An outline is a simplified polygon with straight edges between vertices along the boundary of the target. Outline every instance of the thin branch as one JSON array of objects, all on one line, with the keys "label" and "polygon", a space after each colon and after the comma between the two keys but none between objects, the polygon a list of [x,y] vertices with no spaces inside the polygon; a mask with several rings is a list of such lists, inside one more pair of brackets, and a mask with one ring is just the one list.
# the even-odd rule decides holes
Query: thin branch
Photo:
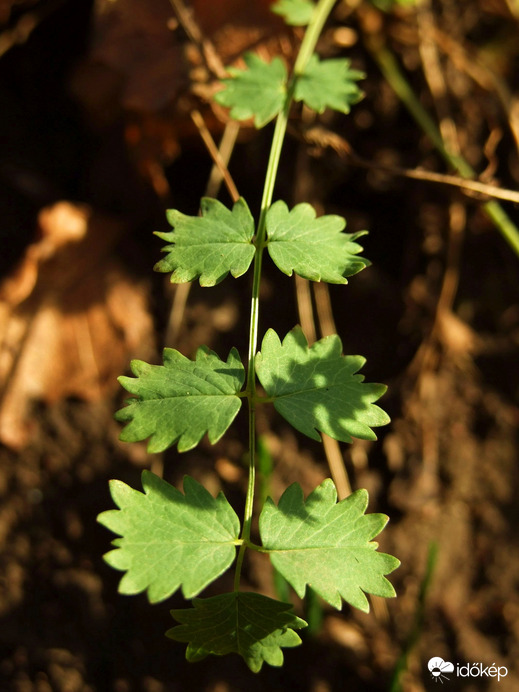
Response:
[{"label": "thin branch", "polygon": [[446,54],[458,71],[465,73],[477,84],[486,91],[495,93],[508,120],[509,126],[515,141],[516,147],[519,152],[519,100],[510,89],[504,80],[483,62],[475,50],[462,45],[459,40],[455,40],[435,25],[434,27],[427,27],[427,31],[432,32],[433,37],[439,48]]},{"label": "thin branch", "polygon": [[[198,130],[203,141],[213,161],[214,165],[219,172],[220,181],[224,182],[231,197],[234,203],[238,200],[240,196],[237,188],[232,177],[229,172],[226,162],[215,143],[213,138],[201,114],[197,109],[191,112],[191,117]],[[225,131],[228,133],[226,139],[226,146],[228,146],[227,140],[231,134],[231,150],[233,148],[239,128],[235,122],[231,121]],[[213,172],[210,178],[210,183],[214,176]],[[210,187],[214,188],[214,181]],[[225,143],[222,138],[222,145]]]},{"label": "thin branch", "polygon": [[33,32],[45,19],[60,9],[65,0],[55,0],[30,11],[26,12],[20,16],[15,25],[11,28],[4,29],[0,34],[0,58],[15,46],[25,44]]},{"label": "thin branch", "polygon": [[395,176],[404,177],[455,187],[470,193],[499,199],[519,204],[519,192],[513,190],[501,188],[475,180],[465,179],[458,176],[433,172],[420,169],[409,169],[372,162],[365,159],[356,154],[348,142],[339,135],[320,126],[316,126],[302,132],[302,135],[307,142],[325,148],[332,148],[343,158],[348,158],[349,162],[357,166],[368,169],[382,171]]},{"label": "thin branch", "polygon": [[[185,283],[176,285],[166,331],[166,343],[170,345],[176,344],[183,320],[186,306],[192,283]],[[227,171],[227,166],[231,156],[239,127],[234,122],[229,121],[225,127],[219,150],[215,145],[211,135],[208,133],[212,143],[216,150],[217,156],[223,169]],[[206,188],[206,195],[216,197],[219,187],[224,179],[219,168],[215,162],[208,182]],[[234,185],[235,195],[230,189],[229,191],[234,201],[240,196]],[[218,176],[215,175],[215,170],[218,172]],[[230,180],[230,174],[228,176]]]},{"label": "thin branch", "polygon": [[295,274],[296,298],[299,318],[299,322],[309,344],[314,343],[316,339],[315,322],[313,312],[312,302],[309,281]]},{"label": "thin branch", "polygon": [[337,329],[335,324],[332,305],[328,285],[322,282],[314,282],[313,286],[317,313],[319,321],[319,325],[321,336],[324,337],[337,333]]},{"label": "thin branch", "polygon": [[[321,435],[324,449],[331,476],[335,484],[339,500],[343,499],[351,494],[352,490],[350,482],[339,443],[334,439],[323,433]],[[296,273],[295,278],[297,303],[300,322],[309,344],[316,342],[316,327],[309,281],[300,277]],[[321,336],[327,336],[336,332],[328,286],[321,282],[312,282],[313,291],[315,298],[316,310]],[[306,146],[305,149],[300,148],[298,155],[297,166],[298,174],[295,189],[295,199],[308,199],[313,188],[314,182],[309,170],[309,162]],[[311,112],[303,109],[303,118],[304,122],[312,122],[315,118]]]},{"label": "thin branch", "polygon": [[[447,164],[454,168],[462,178],[474,181],[476,173],[470,164],[462,157],[456,155],[447,149],[436,124],[416,95],[393,53],[386,47],[383,36],[377,31],[373,32],[365,21],[365,43],[389,85],[400,99],[421,129],[427,135]],[[483,203],[482,208],[516,254],[519,256],[519,229],[502,207],[496,200],[492,199]]]},{"label": "thin branch", "polygon": [[191,41],[196,47],[206,65],[207,69],[219,79],[222,79],[228,76],[224,66],[212,42],[204,36],[200,27],[193,16],[192,10],[186,7],[183,0],[170,0],[170,3],[175,13],[180,24]]}]

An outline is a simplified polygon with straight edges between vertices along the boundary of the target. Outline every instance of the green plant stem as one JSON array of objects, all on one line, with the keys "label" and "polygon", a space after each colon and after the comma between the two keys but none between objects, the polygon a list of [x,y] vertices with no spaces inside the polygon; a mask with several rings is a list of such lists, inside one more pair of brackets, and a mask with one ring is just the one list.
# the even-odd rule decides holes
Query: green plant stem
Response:
[{"label": "green plant stem", "polygon": [[[464,158],[449,151],[446,147],[442,137],[434,121],[423,107],[405,77],[394,55],[375,37],[371,37],[368,46],[386,80],[404,104],[417,123],[430,139],[444,160],[458,172],[460,176],[466,179],[473,179],[478,178],[476,172]],[[519,256],[519,230],[498,202],[491,200],[482,205],[486,213],[517,255]]]},{"label": "green plant stem", "polygon": [[434,540],[429,543],[425,574],[421,582],[412,627],[403,645],[401,654],[398,659],[394,670],[389,692],[402,692],[403,688],[401,681],[403,673],[407,670],[409,657],[412,651],[418,643],[423,632],[426,613],[426,604],[437,562],[438,552],[438,545]]},{"label": "green plant stem", "polygon": [[279,164],[297,77],[303,72],[315,48],[319,36],[336,0],[320,0],[316,6],[311,20],[305,33],[294,67],[293,73],[288,85],[284,105],[276,120],[265,179],[255,243],[256,248],[254,262],[251,307],[246,391],[248,399],[249,419],[249,474],[241,539],[244,541],[240,547],[235,570],[234,589],[238,591],[245,550],[250,541],[253,510],[255,482],[256,423],[255,419],[256,393],[255,358],[257,350],[259,321],[259,297],[263,252],[266,245],[266,217],[272,201]]}]

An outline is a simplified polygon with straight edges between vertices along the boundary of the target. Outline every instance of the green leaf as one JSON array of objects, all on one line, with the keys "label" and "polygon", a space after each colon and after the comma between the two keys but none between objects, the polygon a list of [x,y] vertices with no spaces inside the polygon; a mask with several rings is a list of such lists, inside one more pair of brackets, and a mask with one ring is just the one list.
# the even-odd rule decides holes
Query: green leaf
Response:
[{"label": "green leaf", "polygon": [[155,265],[154,270],[162,272],[172,272],[171,282],[178,283],[188,282],[200,277],[200,286],[212,286],[223,280],[230,271],[235,278],[247,272],[256,251],[252,241],[254,233],[254,221],[246,202],[242,197],[229,209],[216,199],[205,198],[201,199],[201,216],[188,216],[176,210],[169,210],[166,216],[175,231],[155,234],[170,244],[162,249],[168,255]]},{"label": "green leaf", "polygon": [[100,523],[121,537],[113,542],[117,547],[104,556],[107,563],[114,568],[127,572],[120,581],[119,590],[122,594],[134,594],[147,590],[149,601],[153,603],[166,599],[181,586],[184,598],[192,598],[229,568],[234,559],[240,528],[239,518],[221,492],[215,499],[201,484],[188,476],[184,477],[184,494],[149,471],[142,471],[142,482],[144,494],[117,480],[110,481],[110,489],[113,500],[120,509],[102,512],[97,518]]},{"label": "green leaf", "polygon": [[264,661],[273,666],[280,666],[284,663],[281,647],[293,647],[301,644],[301,638],[293,631],[306,626],[306,622],[295,615],[291,604],[282,603],[255,593],[234,592],[205,599],[196,599],[192,602],[195,608],[172,610],[171,615],[182,624],[167,631],[166,635],[174,640],[188,643],[186,657],[188,661],[198,661],[210,654],[221,655],[236,653],[242,657],[253,672],[259,672]]},{"label": "green leaf", "polygon": [[362,356],[343,356],[341,340],[336,334],[319,340],[310,347],[300,327],[296,327],[287,334],[282,344],[275,331],[269,330],[263,339],[261,351],[256,357],[256,369],[260,382],[279,413],[298,430],[316,440],[320,440],[319,430],[340,441],[351,442],[353,437],[372,440],[377,438],[371,428],[387,424],[390,420],[386,413],[373,403],[381,397],[387,389],[383,384],[363,384],[364,376],[355,373],[366,363]]},{"label": "green leaf", "polygon": [[353,234],[342,233],[347,221],[336,215],[325,215],[317,218],[314,208],[306,203],[297,204],[290,212],[284,201],[277,201],[268,209],[266,224],[268,239],[268,251],[273,261],[281,271],[290,276],[294,271],[304,278],[315,281],[325,281],[331,283],[347,283],[347,277],[357,273],[371,263],[366,259],[356,256],[363,248],[354,241],[368,232],[364,231]]},{"label": "green leaf", "polygon": [[310,109],[322,114],[327,107],[348,114],[351,106],[359,101],[363,95],[356,82],[365,77],[364,73],[357,70],[350,69],[350,61],[343,58],[330,59],[321,61],[314,53],[309,60],[303,73],[297,78],[294,95],[295,101],[303,101]]},{"label": "green leaf", "polygon": [[153,365],[137,360],[132,361],[131,368],[136,377],[118,377],[119,381],[123,387],[138,398],[128,400],[127,406],[117,412],[115,417],[119,421],[128,423],[120,435],[120,439],[127,442],[141,441],[151,437],[148,447],[149,452],[161,452],[177,442],[180,453],[196,446],[207,431],[210,443],[217,442],[233,421],[241,405],[241,399],[237,395],[244,383],[245,373],[237,351],[233,347],[225,363],[214,352],[203,346],[198,349],[195,361],[191,361],[176,350],[168,348],[164,349],[163,356],[164,366]]},{"label": "green leaf", "polygon": [[376,552],[377,544],[369,541],[381,532],[388,520],[384,514],[364,514],[368,503],[368,494],[366,490],[359,490],[337,504],[337,492],[332,480],[327,479],[311,493],[305,503],[301,487],[295,483],[284,492],[277,507],[269,497],[260,514],[259,525],[263,547],[268,549],[272,564],[294,588],[298,595],[303,598],[307,584],[330,604],[339,610],[342,605],[341,598],[365,612],[369,612],[369,604],[363,592],[386,597],[396,596],[393,587],[384,576],[397,568],[400,563],[397,559],[387,554]]},{"label": "green leaf", "polygon": [[288,25],[299,26],[304,26],[308,25],[312,17],[316,5],[310,0],[277,0],[271,7],[271,11],[284,17],[285,21]]},{"label": "green leaf", "polygon": [[275,56],[269,64],[254,53],[246,53],[243,57],[247,67],[242,69],[232,67],[226,68],[233,77],[222,80],[225,90],[218,92],[214,98],[219,104],[231,109],[230,116],[236,120],[246,120],[253,117],[256,128],[261,128],[276,116],[282,108],[286,95],[286,86],[287,74],[285,66],[281,59]]}]

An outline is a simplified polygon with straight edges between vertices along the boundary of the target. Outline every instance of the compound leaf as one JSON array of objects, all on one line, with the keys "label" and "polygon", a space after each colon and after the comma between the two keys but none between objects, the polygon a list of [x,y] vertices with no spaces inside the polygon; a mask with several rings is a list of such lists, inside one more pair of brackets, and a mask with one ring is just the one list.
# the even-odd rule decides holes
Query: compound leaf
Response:
[{"label": "compound leaf", "polygon": [[123,376],[118,378],[122,386],[137,398],[127,400],[127,405],[116,413],[116,420],[128,423],[120,435],[120,439],[127,442],[141,441],[151,437],[148,447],[149,452],[161,452],[177,442],[180,453],[196,446],[207,432],[209,440],[213,444],[221,438],[234,419],[241,405],[241,398],[237,395],[243,385],[245,377],[244,369],[236,349],[232,349],[225,363],[214,352],[203,346],[198,349],[194,362],[173,349],[165,348],[163,354],[164,365],[153,365],[137,360],[132,361],[131,368],[136,378]]},{"label": "compound leaf", "polygon": [[271,7],[271,11],[283,17],[288,25],[299,26],[305,26],[310,22],[316,5],[310,0],[277,0]]},{"label": "compound leaf", "polygon": [[167,636],[177,641],[188,643],[186,657],[188,661],[198,661],[210,654],[221,655],[236,653],[242,657],[253,672],[259,672],[264,661],[273,666],[280,666],[284,663],[281,647],[293,647],[301,644],[301,639],[294,630],[305,627],[307,623],[295,615],[291,604],[283,603],[255,593],[234,592],[205,599],[196,599],[192,602],[195,608],[172,610],[171,615],[181,624],[172,628],[166,632]]},{"label": "compound leaf", "polygon": [[280,58],[274,57],[270,63],[266,62],[257,55],[249,52],[242,56],[246,64],[246,69],[231,67],[227,68],[231,78],[223,79],[222,84],[227,88],[215,94],[215,99],[219,104],[229,108],[231,118],[238,120],[246,120],[253,117],[256,128],[261,128],[276,116],[282,108],[286,95],[286,86],[287,74],[285,66]]},{"label": "compound leaf", "polygon": [[235,277],[241,276],[249,269],[255,250],[252,240],[255,228],[254,221],[246,202],[242,197],[234,204],[231,211],[216,199],[205,198],[201,199],[201,216],[188,216],[176,210],[169,210],[166,216],[175,231],[155,234],[172,245],[165,246],[162,251],[169,254],[155,265],[154,270],[162,272],[172,272],[171,283],[181,283],[191,281],[199,277],[200,286],[212,286],[223,280],[229,272]]},{"label": "compound leaf", "polygon": [[338,503],[336,490],[332,479],[327,479],[311,493],[305,503],[301,487],[295,482],[284,492],[277,507],[269,497],[260,515],[259,526],[263,546],[268,550],[272,564],[293,587],[300,597],[304,596],[307,584],[325,600],[337,609],[342,607],[341,598],[364,612],[369,612],[369,604],[363,592],[386,597],[395,596],[394,588],[384,576],[397,568],[400,563],[397,559],[387,554],[376,552],[377,544],[369,541],[379,534],[389,518],[382,514],[364,514],[368,503],[368,492],[360,489]]},{"label": "compound leaf", "polygon": [[347,283],[347,277],[357,273],[370,264],[369,260],[356,256],[363,248],[354,241],[368,232],[364,231],[353,234],[342,233],[347,223],[342,217],[335,215],[326,215],[316,218],[315,209],[308,203],[297,204],[290,212],[284,201],[277,201],[268,210],[266,224],[268,239],[268,251],[273,261],[281,271],[290,276],[294,271],[304,278],[315,281],[325,281],[331,283]]},{"label": "compound leaf", "polygon": [[321,440],[318,430],[340,441],[351,442],[353,437],[372,440],[377,438],[371,428],[387,424],[390,420],[386,413],[373,403],[385,393],[386,387],[380,384],[366,384],[362,375],[356,374],[366,361],[362,356],[343,356],[341,340],[336,334],[317,341],[310,348],[300,327],[296,327],[287,334],[282,343],[276,333],[271,328],[263,339],[261,351],[256,357],[256,369],[260,382],[279,413],[298,430],[316,440]]},{"label": "compound leaf", "polygon": [[303,101],[311,109],[322,114],[327,107],[348,114],[351,106],[359,101],[363,95],[356,82],[365,77],[364,73],[357,70],[350,69],[350,61],[344,58],[329,59],[321,61],[316,54],[312,54],[303,73],[298,76],[295,87],[294,97],[296,101]]},{"label": "compound leaf", "polygon": [[117,547],[104,556],[107,563],[114,568],[127,572],[120,581],[119,590],[121,594],[134,594],[147,590],[149,601],[154,603],[169,597],[181,586],[184,598],[192,598],[223,573],[233,562],[240,529],[239,518],[221,492],[215,499],[201,484],[188,476],[184,478],[184,494],[149,471],[143,471],[142,478],[144,494],[117,480],[110,481],[111,496],[120,510],[108,510],[97,516],[100,523],[121,537],[113,542]]}]

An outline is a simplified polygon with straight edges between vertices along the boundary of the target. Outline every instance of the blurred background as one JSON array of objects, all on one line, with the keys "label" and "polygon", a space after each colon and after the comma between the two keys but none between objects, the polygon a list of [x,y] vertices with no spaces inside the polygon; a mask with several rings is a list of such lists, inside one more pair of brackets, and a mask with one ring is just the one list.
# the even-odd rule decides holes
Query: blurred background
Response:
[{"label": "blurred background", "polygon": [[[113,536],[95,522],[99,512],[112,507],[107,480],[115,477],[139,488],[141,469],[150,468],[177,486],[187,472],[215,493],[222,488],[240,514],[244,504],[246,419],[241,417],[217,446],[204,442],[192,452],[148,456],[145,444],[123,445],[113,415],[125,398],[115,378],[127,372],[132,357],[157,362],[166,344],[191,357],[201,343],[225,357],[233,344],[246,354],[251,276],[229,278],[211,290],[193,286],[170,287],[166,277],[151,272],[163,244],[152,233],[167,230],[166,208],[197,214],[200,196],[210,193],[229,205],[231,199],[208,147],[214,141],[228,167],[224,168],[257,217],[272,130],[228,123],[225,110],[211,104],[217,77],[247,49],[293,61],[303,33],[269,12],[269,0],[185,0],[1,0],[0,15],[0,689],[18,692],[144,692],[294,690],[304,692],[430,690],[437,681],[426,668],[430,658],[508,668],[506,678],[449,676],[449,690],[519,690],[519,592],[517,427],[519,422],[519,194],[519,6],[516,0],[425,0],[395,4],[388,0],[343,0],[338,2],[317,49],[323,57],[345,56],[366,73],[364,98],[349,115],[293,111],[275,194],[291,205],[303,201],[347,219],[349,233],[368,228],[363,254],[374,264],[344,286],[311,285],[282,275],[266,261],[262,290],[261,333],[271,326],[283,334],[300,322],[310,340],[337,331],[347,353],[366,356],[365,379],[390,386],[381,404],[393,418],[373,442],[323,446],[299,435],[271,411],[261,411],[259,494],[277,498],[296,479],[307,493],[332,473],[342,497],[360,486],[370,490],[370,508],[391,516],[380,545],[403,562],[391,578],[399,597],[388,602],[373,598],[369,616],[347,607],[335,612],[314,599],[302,604],[276,581],[261,555],[250,556],[245,586],[293,600],[298,613],[311,622],[301,647],[285,651],[285,667],[252,674],[237,656],[186,664],[183,646],[163,637],[172,622],[168,610],[186,605],[178,594],[159,605],[116,594],[119,575],[102,562]],[[204,592],[208,595],[230,588],[226,575]]]}]

